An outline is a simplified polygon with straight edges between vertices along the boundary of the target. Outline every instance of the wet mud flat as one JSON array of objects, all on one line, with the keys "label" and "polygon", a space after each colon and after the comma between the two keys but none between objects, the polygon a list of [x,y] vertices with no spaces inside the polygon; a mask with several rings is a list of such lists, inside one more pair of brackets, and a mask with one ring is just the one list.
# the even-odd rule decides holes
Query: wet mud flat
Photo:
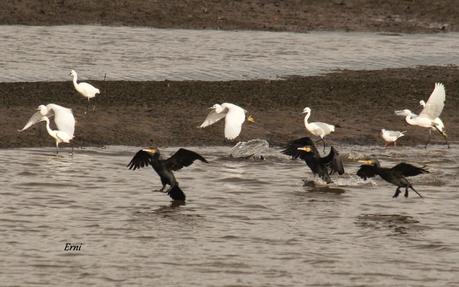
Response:
[{"label": "wet mud flat", "polygon": [[412,32],[459,31],[459,7],[455,0],[426,1],[428,0],[408,1],[389,0],[385,1],[359,0],[345,0],[321,1],[317,0],[303,1],[288,0],[284,1],[273,0],[215,1],[201,1],[197,0],[177,1],[161,0],[157,1],[131,0],[112,1],[108,0],[92,1],[52,0],[17,0],[15,1],[1,1],[0,6],[0,24],[50,25],[83,24],[146,26],[165,28],[218,29],[232,30],[237,29],[288,31],[302,32],[314,30],[375,31]]},{"label": "wet mud flat", "polygon": [[[218,82],[192,81],[150,81],[146,82],[124,81],[88,81],[100,88],[102,94],[96,98],[96,110],[85,113],[87,101],[76,93],[71,81],[51,82],[0,83],[0,148],[42,146],[53,146],[54,142],[47,133],[43,122],[22,133],[17,132],[26,122],[40,104],[55,103],[73,109],[77,122],[74,142],[76,146],[123,145],[143,146],[148,145],[170,146],[193,145],[233,145],[223,139],[223,121],[205,129],[197,128],[205,118],[209,107],[215,103],[228,102],[237,104],[248,110],[255,117],[257,124],[245,124],[238,140],[246,140],[254,138],[263,138],[275,145],[282,144],[291,139],[306,135],[301,112],[308,105],[312,110],[310,121],[322,121],[337,125],[336,132],[327,139],[332,143],[365,144],[383,144],[379,134],[381,128],[397,130],[408,130],[407,135],[399,140],[400,145],[424,144],[427,134],[427,130],[408,126],[402,117],[394,116],[394,110],[407,108],[419,113],[418,101],[429,97],[435,82],[445,83],[447,95],[445,108],[441,117],[445,123],[451,142],[457,142],[459,118],[457,111],[459,107],[459,69],[455,66],[441,67],[425,67],[371,71],[340,71],[321,76],[305,77],[293,77],[277,80],[224,81]],[[442,143],[442,138],[435,135],[433,143]]]}]

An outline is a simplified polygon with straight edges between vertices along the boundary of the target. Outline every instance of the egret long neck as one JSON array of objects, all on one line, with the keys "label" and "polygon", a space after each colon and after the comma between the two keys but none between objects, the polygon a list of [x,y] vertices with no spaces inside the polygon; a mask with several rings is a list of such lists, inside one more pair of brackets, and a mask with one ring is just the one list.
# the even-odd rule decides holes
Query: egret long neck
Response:
[{"label": "egret long neck", "polygon": [[411,116],[411,114],[410,114],[408,115],[407,115],[405,119],[408,124],[412,125],[416,125],[415,120],[414,122]]},{"label": "egret long neck", "polygon": [[307,112],[305,116],[304,121],[306,127],[309,125],[308,120],[310,116],[310,112]]},{"label": "egret long neck", "polygon": [[77,78],[77,74],[75,74],[77,73],[73,74],[73,84],[76,89],[78,87]]},{"label": "egret long neck", "polygon": [[54,131],[50,128],[50,124],[49,120],[46,120],[46,127],[47,131],[50,136],[54,137]]}]

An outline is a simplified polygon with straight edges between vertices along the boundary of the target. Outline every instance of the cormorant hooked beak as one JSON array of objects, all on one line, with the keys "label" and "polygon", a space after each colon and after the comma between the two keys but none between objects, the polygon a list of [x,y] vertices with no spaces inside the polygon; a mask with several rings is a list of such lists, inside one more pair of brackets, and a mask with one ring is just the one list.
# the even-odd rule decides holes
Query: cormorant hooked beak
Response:
[{"label": "cormorant hooked beak", "polygon": [[154,147],[149,147],[142,150],[152,155],[158,152],[158,149]]},{"label": "cormorant hooked beak", "polygon": [[255,120],[252,115],[250,115],[247,117],[247,121],[253,123],[255,123]]},{"label": "cormorant hooked beak", "polygon": [[296,149],[301,150],[307,152],[311,152],[312,151],[311,146],[306,146],[302,147]]}]

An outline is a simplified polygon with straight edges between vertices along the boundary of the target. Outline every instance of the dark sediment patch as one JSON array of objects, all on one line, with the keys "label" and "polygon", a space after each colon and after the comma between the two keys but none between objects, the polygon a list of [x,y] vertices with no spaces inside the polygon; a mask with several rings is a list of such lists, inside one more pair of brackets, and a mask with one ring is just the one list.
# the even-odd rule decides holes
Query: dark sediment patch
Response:
[{"label": "dark sediment patch", "polygon": [[[380,129],[408,130],[407,136],[399,140],[399,145],[424,144],[428,130],[408,126],[402,117],[394,116],[395,109],[409,108],[416,112],[419,100],[428,98],[436,82],[443,82],[447,90],[446,106],[441,117],[445,123],[451,140],[458,139],[459,133],[457,127],[459,123],[459,99],[456,94],[459,89],[459,69],[454,66],[442,67],[426,67],[372,71],[341,71],[322,76],[296,77],[280,80],[225,81],[221,82],[187,81],[132,82],[124,81],[88,81],[101,89],[102,94],[97,97],[97,110],[84,115],[87,101],[76,93],[70,80],[65,82],[0,83],[0,134],[0,147],[52,146],[54,143],[41,123],[22,133],[17,132],[26,122],[40,104],[56,103],[73,109],[77,119],[75,145],[82,145],[181,145],[216,145],[229,144],[223,140],[223,121],[205,129],[197,128],[207,115],[207,108],[215,103],[230,102],[242,106],[255,116],[256,125],[245,124],[238,140],[257,138],[267,139],[271,144],[281,144],[291,139],[306,135],[301,112],[306,105],[312,108],[311,121],[322,121],[339,125],[335,133],[328,137],[330,142],[357,144],[381,144]],[[442,138],[437,135],[433,141],[441,144]]]},{"label": "dark sediment patch", "polygon": [[89,1],[67,0],[15,0],[0,2],[0,24],[51,25],[85,24],[147,26],[162,28],[223,29],[273,30],[302,32],[314,30],[375,31],[411,32],[459,31],[459,6],[455,0],[444,0],[432,1],[424,0],[410,1],[388,0],[383,1],[367,0],[335,0],[331,1],[311,0],[307,1],[287,0],[251,0],[237,1],[217,0],[211,1],[191,0],[181,1],[159,0],[107,0]]}]

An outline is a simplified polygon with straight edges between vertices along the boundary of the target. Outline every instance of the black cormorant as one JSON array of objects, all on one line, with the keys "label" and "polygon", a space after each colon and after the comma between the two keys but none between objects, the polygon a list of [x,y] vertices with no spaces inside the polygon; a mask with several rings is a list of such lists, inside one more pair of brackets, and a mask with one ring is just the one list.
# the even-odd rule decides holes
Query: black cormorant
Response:
[{"label": "black cormorant", "polygon": [[321,157],[313,141],[308,137],[303,137],[289,142],[284,150],[282,150],[282,153],[290,156],[294,159],[301,158],[309,167],[315,175],[319,175],[322,179],[328,183],[332,182],[330,175],[336,172],[343,175],[344,171],[342,160],[337,150],[332,146],[330,152],[326,157]]},{"label": "black cormorant", "polygon": [[[177,181],[172,171],[177,171],[184,167],[191,165],[195,160],[199,160],[208,164],[208,161],[200,155],[192,151],[181,148],[173,155],[167,159],[161,159],[159,149],[155,147],[150,147],[138,151],[127,166],[131,169],[135,170],[136,169],[151,165],[156,172],[160,177],[163,187],[159,190],[166,193],[174,200],[184,201],[186,197],[182,190],[180,189]],[[164,191],[166,185],[170,185],[169,189]]]},{"label": "black cormorant", "polygon": [[425,173],[430,173],[426,169],[418,167],[402,162],[391,168],[385,168],[381,167],[379,161],[375,159],[371,159],[369,160],[359,160],[359,162],[363,164],[357,172],[357,175],[365,180],[368,178],[378,175],[387,182],[391,183],[397,187],[393,197],[394,198],[398,197],[401,192],[400,188],[405,188],[404,196],[408,198],[408,189],[411,188],[418,196],[422,198],[422,195],[414,189],[412,185],[405,177],[414,176]]}]

